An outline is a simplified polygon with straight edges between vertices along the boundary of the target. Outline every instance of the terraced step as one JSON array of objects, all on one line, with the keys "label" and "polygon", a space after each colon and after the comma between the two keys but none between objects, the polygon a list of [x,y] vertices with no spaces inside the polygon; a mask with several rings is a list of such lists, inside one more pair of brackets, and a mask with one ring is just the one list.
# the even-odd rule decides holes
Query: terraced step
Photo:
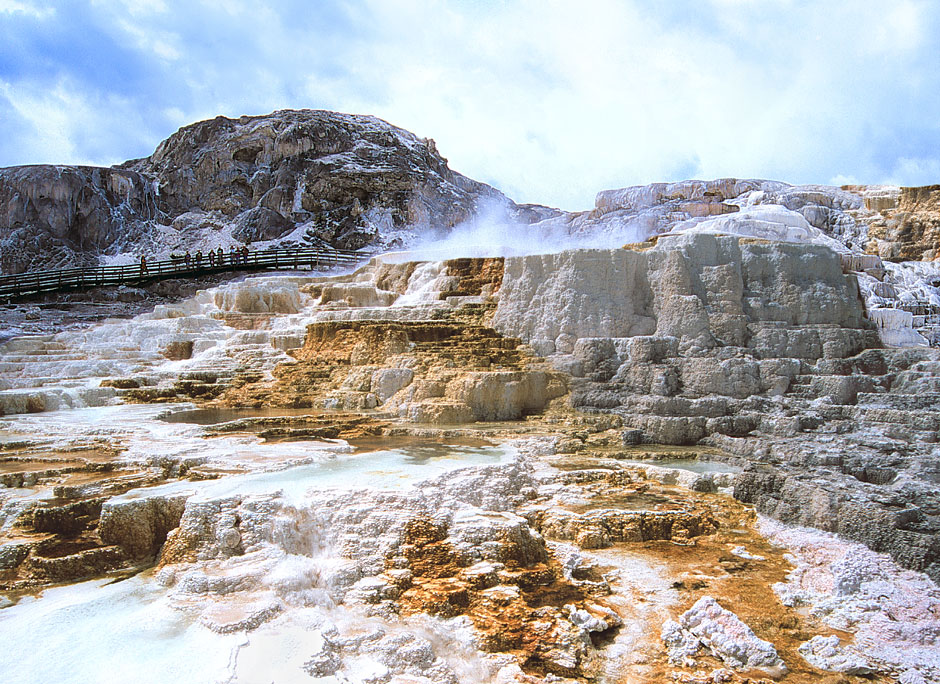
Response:
[{"label": "terraced step", "polygon": [[29,574],[34,578],[41,578],[47,581],[59,582],[70,581],[97,576],[122,567],[126,561],[126,554],[116,545],[96,545],[90,541],[82,543],[77,542],[71,544],[60,542],[41,544],[33,550],[28,559],[24,564]]},{"label": "terraced step", "polygon": [[924,394],[940,394],[940,375],[928,370],[909,370],[898,373],[893,389],[899,393]]},{"label": "terraced step", "polygon": [[893,392],[887,393],[858,393],[857,400],[858,406],[866,406],[897,409],[911,411],[940,411],[940,392],[920,392],[916,394]]}]

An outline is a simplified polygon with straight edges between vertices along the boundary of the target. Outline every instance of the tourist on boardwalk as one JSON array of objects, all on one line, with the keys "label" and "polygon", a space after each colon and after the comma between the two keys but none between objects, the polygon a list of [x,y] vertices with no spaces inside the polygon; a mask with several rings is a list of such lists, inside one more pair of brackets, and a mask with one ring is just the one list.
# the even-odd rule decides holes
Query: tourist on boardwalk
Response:
[{"label": "tourist on boardwalk", "polygon": [[195,255],[195,260],[196,268],[201,268],[202,261],[203,255],[201,251],[202,250],[197,250],[196,254]]},{"label": "tourist on boardwalk", "polygon": [[147,272],[147,267],[146,256],[142,254],[140,257],[140,277],[146,276]]},{"label": "tourist on boardwalk", "polygon": [[234,266],[238,263],[239,259],[238,257],[238,253],[235,246],[233,244],[230,248],[230,252],[229,256],[230,260],[230,264]]},{"label": "tourist on boardwalk", "polygon": [[208,259],[210,267],[214,267],[216,264],[216,254],[215,250],[210,250],[208,253]]},{"label": "tourist on boardwalk", "polygon": [[242,259],[244,264],[247,265],[248,263],[249,250],[247,246],[245,245],[246,246],[242,246],[241,251]]},{"label": "tourist on boardwalk", "polygon": [[191,265],[192,259],[192,257],[189,251],[186,251],[184,255],[185,264],[188,269]]}]

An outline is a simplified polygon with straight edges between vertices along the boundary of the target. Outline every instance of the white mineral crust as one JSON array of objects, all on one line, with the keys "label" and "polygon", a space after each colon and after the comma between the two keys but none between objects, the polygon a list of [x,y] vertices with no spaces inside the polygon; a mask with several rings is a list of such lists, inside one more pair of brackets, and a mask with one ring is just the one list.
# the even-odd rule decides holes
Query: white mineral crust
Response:
[{"label": "white mineral crust", "polygon": [[682,662],[685,658],[692,657],[699,647],[703,646],[729,666],[736,668],[759,668],[774,672],[782,672],[786,669],[773,645],[757,637],[752,630],[733,613],[723,608],[711,596],[703,596],[675,622],[669,620],[663,625],[662,637],[669,649],[671,662]]}]

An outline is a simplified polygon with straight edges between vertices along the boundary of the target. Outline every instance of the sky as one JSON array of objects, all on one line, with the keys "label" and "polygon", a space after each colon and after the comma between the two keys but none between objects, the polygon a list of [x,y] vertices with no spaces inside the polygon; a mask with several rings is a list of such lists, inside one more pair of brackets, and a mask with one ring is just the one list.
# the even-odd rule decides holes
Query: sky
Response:
[{"label": "sky", "polygon": [[592,208],[598,190],[690,178],[757,177],[803,184],[888,183],[913,186],[940,183],[940,3],[929,0],[673,0],[586,0],[582,2],[539,0],[0,0],[0,166],[35,163],[108,165],[146,155],[181,126],[218,115],[264,114],[282,108],[315,108],[373,115],[434,141],[453,169],[495,186],[515,200],[579,210]]}]

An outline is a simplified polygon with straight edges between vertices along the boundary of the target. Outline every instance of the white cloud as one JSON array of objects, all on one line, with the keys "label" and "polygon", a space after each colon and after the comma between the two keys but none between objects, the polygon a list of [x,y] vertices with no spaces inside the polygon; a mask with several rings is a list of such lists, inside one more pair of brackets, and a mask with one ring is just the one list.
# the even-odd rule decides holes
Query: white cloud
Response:
[{"label": "white cloud", "polygon": [[24,15],[40,19],[44,19],[55,15],[55,7],[44,6],[37,3],[21,0],[0,0],[0,14],[11,14],[20,13]]},{"label": "white cloud", "polygon": [[109,142],[114,138],[120,139],[131,150],[139,148],[141,138],[153,138],[153,133],[142,119],[137,102],[113,95],[99,96],[83,92],[81,86],[64,77],[48,89],[43,87],[15,88],[0,80],[0,101],[6,101],[9,107],[29,127],[30,132],[25,141],[26,149],[18,147],[16,163],[34,163],[96,165],[111,165],[125,160],[133,154],[116,154],[110,150]]},{"label": "white cloud", "polygon": [[[77,110],[84,127],[112,127],[109,151],[118,157],[144,153],[181,124],[213,116],[263,113],[281,107],[316,107],[372,114],[433,139],[456,171],[499,186],[516,200],[547,203],[573,209],[590,208],[597,190],[685,177],[756,176],[808,183],[849,176],[867,182],[923,182],[940,156],[940,132],[933,118],[940,104],[940,77],[931,46],[938,42],[938,8],[909,0],[887,6],[842,0],[824,3],[750,2],[743,0],[657,4],[600,0],[581,7],[560,0],[469,3],[425,0],[369,0],[310,3],[288,0],[253,9],[240,0],[150,3],[124,0],[121,5],[91,6],[88,18],[132,54],[121,54],[136,71],[119,92],[114,83],[70,81],[69,64],[61,64],[66,78],[90,105],[76,108],[67,98],[35,95],[55,88],[62,79],[28,82],[6,77],[12,99],[40,100],[44,113],[28,119],[37,132],[36,159],[72,149],[63,162],[92,156],[67,120]],[[120,139],[129,126],[114,126],[117,114],[100,108],[111,106],[139,125],[130,146]]]},{"label": "white cloud", "polygon": [[863,183],[856,176],[839,174],[829,179],[828,184],[837,186],[852,185],[857,185]]},{"label": "white cloud", "polygon": [[[166,31],[156,30],[150,27],[138,25],[127,19],[117,19],[116,27],[127,35],[141,52],[151,54],[163,60],[170,62],[180,59],[184,53],[184,49],[180,43],[179,35]],[[131,16],[137,16],[137,11],[133,10]]]},{"label": "white cloud", "polygon": [[915,158],[903,157],[898,159],[891,178],[892,182],[899,185],[917,185],[940,184],[940,158]]},{"label": "white cloud", "polygon": [[75,98],[59,87],[48,93],[26,93],[15,91],[9,83],[0,82],[0,93],[9,103],[15,112],[28,122],[41,140],[48,156],[43,160],[51,163],[57,159],[75,160],[72,163],[81,163],[86,160],[81,159],[71,139],[71,128],[77,117]]},{"label": "white cloud", "polygon": [[895,1],[889,6],[885,6],[882,20],[876,27],[873,35],[874,39],[873,44],[880,50],[884,52],[912,52],[917,50],[922,46],[923,38],[923,21],[922,16],[924,9],[922,3],[906,1]]}]

